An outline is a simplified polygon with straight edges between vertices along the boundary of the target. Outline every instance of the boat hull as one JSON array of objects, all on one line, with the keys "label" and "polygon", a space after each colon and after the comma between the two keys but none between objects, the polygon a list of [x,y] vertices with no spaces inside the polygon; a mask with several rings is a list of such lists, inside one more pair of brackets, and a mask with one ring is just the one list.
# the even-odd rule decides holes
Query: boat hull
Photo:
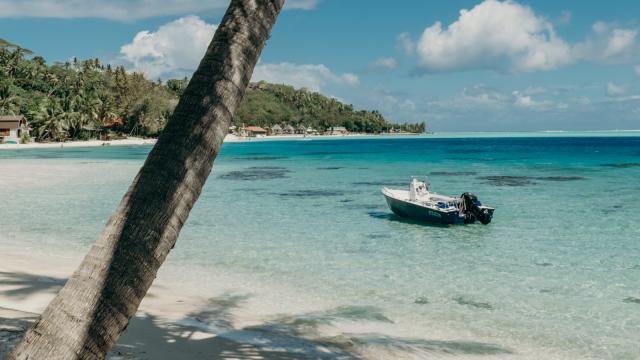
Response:
[{"label": "boat hull", "polygon": [[388,205],[392,212],[399,216],[423,222],[443,224],[464,224],[464,217],[461,217],[458,211],[445,212],[427,208],[419,205],[397,199],[386,194],[384,194]]}]

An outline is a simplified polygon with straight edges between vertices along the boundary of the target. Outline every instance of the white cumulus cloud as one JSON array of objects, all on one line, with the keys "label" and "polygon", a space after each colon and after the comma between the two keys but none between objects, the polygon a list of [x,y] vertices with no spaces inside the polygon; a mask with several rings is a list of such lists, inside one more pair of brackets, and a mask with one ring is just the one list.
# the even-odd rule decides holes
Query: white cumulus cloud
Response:
[{"label": "white cumulus cloud", "polygon": [[399,34],[396,40],[396,48],[401,51],[405,54],[408,55],[412,55],[415,51],[415,44],[408,32],[404,32]]},{"label": "white cumulus cloud", "polygon": [[131,42],[121,47],[121,58],[128,64],[130,69],[145,73],[148,78],[154,79],[160,77],[179,77],[191,75],[201,60],[218,25],[208,23],[196,16],[187,16],[161,26],[156,32],[145,31],[139,32]]},{"label": "white cumulus cloud", "polygon": [[[197,67],[205,52],[218,26],[208,23],[196,16],[187,16],[160,26],[156,31],[140,31],[131,42],[121,47],[120,54],[120,60],[131,70],[142,72],[150,79],[190,76]],[[254,81],[264,80],[269,82],[289,84],[298,87],[306,87],[318,91],[328,84],[353,86],[359,84],[359,78],[351,73],[335,73],[323,64],[294,64],[286,62],[275,64],[260,63],[255,67],[252,79]]]},{"label": "white cumulus cloud", "polygon": [[527,107],[531,107],[535,105],[534,101],[530,95],[525,95],[519,92],[519,91],[515,91],[511,94],[514,96],[514,103],[516,106]]},{"label": "white cumulus cloud", "polygon": [[446,27],[439,21],[427,27],[416,44],[411,43],[409,35],[405,33],[400,34],[397,41],[397,47],[405,47],[405,53],[410,54],[414,49],[418,56],[418,70],[425,72],[437,72],[485,69],[515,72],[526,72],[550,70],[578,62],[592,62],[604,64],[637,64],[640,59],[640,44],[638,40],[639,29],[635,26],[622,26],[618,24],[599,21],[593,24],[591,31],[583,41],[570,44],[556,34],[553,23],[543,16],[537,14],[529,7],[510,0],[486,0],[471,9],[461,9],[458,19]]},{"label": "white cumulus cloud", "polygon": [[[114,20],[125,21],[158,16],[176,16],[213,11],[223,11],[229,6],[229,0],[99,0],[0,0],[0,18],[23,17],[68,18],[100,18]],[[293,9],[302,9],[309,10],[315,8],[320,0],[287,0],[284,8]]]},{"label": "white cumulus cloud", "polygon": [[373,71],[386,71],[395,69],[397,66],[397,60],[393,58],[379,58],[371,62],[367,68],[368,70]]},{"label": "white cumulus cloud", "polygon": [[606,92],[607,96],[612,97],[618,97],[627,94],[629,90],[629,86],[627,85],[619,85],[612,82],[609,82],[607,85]]},{"label": "white cumulus cloud", "polygon": [[620,27],[615,24],[600,22],[596,22],[592,27],[592,32],[590,36],[575,46],[575,57],[600,63],[611,63],[615,64],[631,62],[640,58],[640,48],[637,41],[638,29]]},{"label": "white cumulus cloud", "polygon": [[521,72],[553,69],[573,61],[570,46],[556,35],[552,24],[544,18],[535,14],[531,8],[511,1],[486,0],[470,10],[462,9],[458,19],[444,29],[440,21],[425,29],[417,45],[417,52],[419,56],[421,69],[425,71],[446,71],[475,69],[480,68]]},{"label": "white cumulus cloud", "polygon": [[354,86],[359,83],[359,78],[355,75],[350,73],[336,74],[323,64],[295,64],[284,62],[276,64],[258,64],[255,69],[253,74],[252,81],[260,81],[262,80],[273,83],[284,83],[298,88],[303,87],[316,91],[320,91],[325,85],[333,84]]}]

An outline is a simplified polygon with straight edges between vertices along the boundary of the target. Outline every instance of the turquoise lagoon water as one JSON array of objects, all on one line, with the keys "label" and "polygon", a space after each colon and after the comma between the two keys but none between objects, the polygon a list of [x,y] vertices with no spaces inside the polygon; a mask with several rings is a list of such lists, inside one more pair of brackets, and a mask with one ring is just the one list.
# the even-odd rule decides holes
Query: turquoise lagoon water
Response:
[{"label": "turquoise lagoon water", "polygon": [[[307,321],[316,320],[333,332],[390,358],[431,358],[437,355],[510,358],[640,359],[640,166],[640,136],[560,136],[556,133],[545,136],[419,137],[292,141],[258,141],[225,144],[203,193],[167,263],[205,281],[209,275],[225,273],[254,284],[272,284],[278,298],[295,313],[298,301],[319,311],[314,314],[296,314]],[[0,235],[0,245],[28,244],[45,253],[67,248],[84,252],[93,242],[151,147],[110,147],[55,150],[0,151],[0,163],[32,167],[36,177],[48,178],[44,183],[12,180],[15,196],[3,200],[2,218],[8,224]],[[485,203],[497,208],[493,222],[487,227],[479,224],[450,227],[426,226],[402,220],[389,213],[380,191],[381,186],[404,187],[411,175],[428,176],[434,191],[455,196],[471,190]],[[44,164],[55,170],[49,175],[39,170]],[[251,296],[269,298],[268,294],[256,290]]]}]

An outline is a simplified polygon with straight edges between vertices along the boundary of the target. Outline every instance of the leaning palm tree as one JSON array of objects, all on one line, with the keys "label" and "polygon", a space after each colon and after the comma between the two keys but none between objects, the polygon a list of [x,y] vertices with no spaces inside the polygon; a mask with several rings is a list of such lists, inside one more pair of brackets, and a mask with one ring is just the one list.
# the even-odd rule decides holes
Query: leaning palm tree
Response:
[{"label": "leaning palm tree", "polygon": [[259,56],[285,0],[232,0],[226,13],[202,61],[193,76],[165,130],[95,244],[80,265],[34,325],[7,357],[11,360],[101,359],[117,340],[128,324],[153,281],[159,268],[172,248],[211,170],[234,113],[241,101]]}]

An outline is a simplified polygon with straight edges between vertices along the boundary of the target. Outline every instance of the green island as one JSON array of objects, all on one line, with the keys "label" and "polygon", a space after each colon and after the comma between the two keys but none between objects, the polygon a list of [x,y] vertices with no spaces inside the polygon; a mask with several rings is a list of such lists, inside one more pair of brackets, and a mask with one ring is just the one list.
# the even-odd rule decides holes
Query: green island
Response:
[{"label": "green island", "polygon": [[[72,140],[86,140],[102,137],[114,138],[127,136],[156,137],[160,134],[188,83],[188,78],[150,81],[141,73],[128,71],[122,66],[105,65],[98,59],[80,60],[76,58],[68,62],[58,62],[48,65],[43,57],[34,55],[32,51],[0,38],[0,116],[11,115],[25,117],[31,130],[22,133],[20,141],[52,142]],[[389,133],[425,133],[425,123],[397,124],[388,122],[378,111],[356,110],[353,106],[304,88],[296,89],[292,86],[258,82],[250,85],[241,106],[233,120],[232,130],[240,132],[245,126],[252,129],[263,128],[267,134],[272,134],[272,129],[281,129],[283,134],[300,133],[301,128],[317,134],[331,134],[335,128],[343,132],[370,134]]]}]

